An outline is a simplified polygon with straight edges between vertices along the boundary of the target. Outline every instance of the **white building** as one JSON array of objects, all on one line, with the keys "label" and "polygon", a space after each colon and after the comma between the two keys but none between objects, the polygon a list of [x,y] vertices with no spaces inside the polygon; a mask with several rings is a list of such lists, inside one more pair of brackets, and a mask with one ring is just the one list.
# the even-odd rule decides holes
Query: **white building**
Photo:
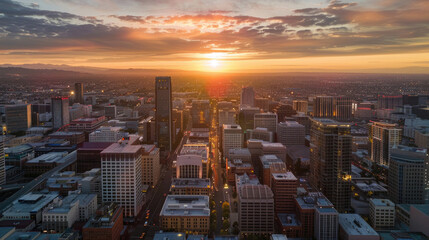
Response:
[{"label": "white building", "polygon": [[235,124],[236,122],[236,110],[234,109],[219,109],[218,113],[219,119],[218,124],[219,122],[219,127],[222,127],[224,123],[225,124]]},{"label": "white building", "polygon": [[379,240],[379,235],[362,217],[358,214],[339,214],[339,235],[340,239],[349,240]]},{"label": "white building", "polygon": [[369,219],[372,226],[375,230],[383,229],[386,228],[388,229],[394,226],[395,222],[395,204],[391,201],[387,199],[370,199],[369,204],[370,208],[370,212]]},{"label": "white building", "polygon": [[238,125],[225,125],[227,124],[223,125],[222,140],[222,146],[225,157],[228,157],[230,148],[231,149],[238,148],[242,148],[243,146],[243,135],[241,127]]},{"label": "white building", "polygon": [[305,126],[304,126],[300,124],[295,121],[286,121],[278,124],[277,134],[277,138],[278,142],[279,142],[286,146],[297,145],[304,145],[305,143]]},{"label": "white building", "polygon": [[400,144],[401,140],[402,129],[398,128],[396,124],[392,124],[381,122],[374,122],[369,124],[369,140],[371,145],[370,148],[370,157],[373,162],[384,165],[389,166],[390,150],[391,148]]},{"label": "white building", "polygon": [[177,156],[176,164],[176,178],[202,178],[203,176],[203,169],[202,158],[200,155],[192,154],[187,154],[185,155],[181,155]]},{"label": "white building", "polygon": [[160,154],[159,149],[158,147],[157,149],[155,145],[142,145],[144,149],[144,153],[142,157],[142,170],[143,184],[146,185],[155,186],[158,181],[160,174]]},{"label": "white building", "polygon": [[132,145],[125,141],[118,143],[114,143],[101,152],[102,187],[102,196],[103,202],[115,202],[121,205],[123,208],[125,218],[135,218],[141,210],[144,203],[144,199],[142,177],[142,165],[143,150],[141,145]]},{"label": "white building", "polygon": [[127,133],[122,131],[121,132],[122,128],[120,127],[101,127],[89,134],[89,142],[116,142],[127,135]]}]

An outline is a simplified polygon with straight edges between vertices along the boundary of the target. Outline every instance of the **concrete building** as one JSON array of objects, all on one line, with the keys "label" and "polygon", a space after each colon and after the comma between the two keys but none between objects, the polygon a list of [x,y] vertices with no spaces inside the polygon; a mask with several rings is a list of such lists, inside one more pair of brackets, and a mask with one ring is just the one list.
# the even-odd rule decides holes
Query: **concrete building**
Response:
[{"label": "concrete building", "polygon": [[72,159],[64,158],[69,154],[66,152],[49,152],[33,159],[29,160],[24,164],[24,168],[23,169],[25,173],[26,176],[31,177],[36,177],[68,161],[72,161]]},{"label": "concrete building", "polygon": [[412,232],[422,232],[425,236],[429,238],[429,229],[427,224],[429,223],[429,204],[421,204],[417,205],[414,204],[410,205],[410,226],[409,224],[410,229],[408,229]]},{"label": "concrete building", "polygon": [[106,118],[111,119],[115,119],[117,116],[117,109],[116,105],[109,105],[104,107],[105,113]]},{"label": "concrete building", "polygon": [[231,149],[238,148],[242,148],[244,139],[243,138],[243,133],[241,127],[238,125],[223,125],[222,134],[222,146],[223,152],[225,157],[229,157],[229,150]]},{"label": "concrete building", "polygon": [[133,219],[139,214],[144,204],[144,199],[142,177],[142,160],[143,150],[140,145],[132,145],[129,142],[123,141],[124,142],[112,144],[101,152],[102,187],[102,196],[103,202],[115,202],[119,204],[123,207],[124,218]]},{"label": "concrete building", "polygon": [[415,130],[415,144],[420,148],[424,148],[429,149],[429,128],[425,128],[423,129]]},{"label": "concrete building", "polygon": [[144,152],[142,158],[142,181],[144,185],[154,186],[157,184],[159,177],[161,173],[160,154],[159,148],[158,147],[157,149],[155,145],[142,145]]},{"label": "concrete building", "polygon": [[155,121],[156,128],[155,135],[157,146],[161,152],[168,152],[172,150],[173,138],[172,125],[173,121],[172,116],[172,90],[171,77],[156,77],[155,82],[155,110],[156,108],[155,117]]},{"label": "concrete building", "polygon": [[209,178],[173,178],[172,183],[170,189],[170,193],[173,195],[204,195],[209,196],[210,193],[212,188],[211,181]]},{"label": "concrete building", "polygon": [[372,161],[378,164],[389,166],[390,153],[390,149],[395,146],[401,144],[401,133],[402,129],[398,128],[396,124],[392,124],[380,122],[373,122],[368,124],[368,129],[370,146],[369,153],[371,161]]},{"label": "concrete building", "polygon": [[242,129],[253,129],[254,127],[254,116],[255,114],[260,113],[260,109],[256,107],[250,107],[247,105],[242,105],[241,104],[238,118],[238,122]]},{"label": "concrete building", "polygon": [[210,217],[209,198],[208,196],[184,195],[168,195],[160,212],[160,224],[163,230],[171,229],[177,232],[183,232],[187,234],[209,234]]},{"label": "concrete building", "polygon": [[31,104],[17,104],[15,105],[6,105],[5,108],[5,117],[7,129],[7,132],[12,133],[13,133],[21,131],[25,131],[32,126],[31,109]]},{"label": "concrete building", "polygon": [[234,109],[219,109],[218,114],[218,120],[219,118],[218,124],[219,122],[219,127],[222,127],[224,123],[225,124],[229,125],[232,124],[236,124],[236,110]]},{"label": "concrete building", "polygon": [[292,213],[295,211],[294,198],[297,192],[298,183],[298,179],[294,176],[292,172],[287,172],[285,173],[271,173],[271,188],[273,192],[274,196],[275,206],[275,211],[278,215],[278,213]]},{"label": "concrete building", "polygon": [[84,118],[82,118],[76,119],[70,122],[70,126],[69,124],[68,129],[70,131],[82,132],[85,132],[86,139],[88,139],[88,135],[103,125],[106,121],[105,115],[100,117]]},{"label": "concrete building", "polygon": [[243,185],[238,193],[239,202],[238,211],[238,216],[239,228],[242,234],[272,234],[274,231],[274,197],[273,193],[269,187],[265,185]]},{"label": "concrete building", "polygon": [[317,119],[312,119],[312,124],[310,146],[310,180],[311,184],[321,190],[326,197],[333,203],[339,212],[344,212],[350,210],[350,201],[351,193],[350,189],[351,175],[352,147],[352,137],[350,133],[350,125],[336,122],[330,119]]},{"label": "concrete building", "polygon": [[226,163],[226,179],[229,185],[234,185],[236,181],[236,175],[250,174],[254,173],[254,171],[253,167],[250,163],[244,162],[244,163],[239,159],[236,159],[232,160],[227,160]]},{"label": "concrete building", "polygon": [[358,214],[339,214],[339,238],[343,240],[379,240],[380,238],[379,234]]},{"label": "concrete building", "polygon": [[57,131],[49,135],[49,138],[52,139],[64,139],[70,142],[71,145],[77,145],[82,143],[85,142],[85,133],[83,132],[74,132],[70,131],[70,132],[61,131]]},{"label": "concrete building", "polygon": [[260,161],[257,167],[258,171],[255,171],[256,175],[258,176],[262,184],[264,184],[268,186],[271,186],[271,177],[272,173],[276,173],[271,171],[271,165],[276,164],[274,163],[280,164],[284,167],[281,170],[280,168],[281,172],[286,172],[286,167],[283,161],[276,156],[274,155],[264,155],[260,157]]},{"label": "concrete building", "polygon": [[52,118],[53,126],[54,130],[57,130],[70,123],[69,108],[69,101],[68,97],[55,97],[51,99]]},{"label": "concrete building", "polygon": [[427,149],[416,148],[399,145],[390,150],[390,165],[388,171],[389,197],[395,204],[420,204],[425,203],[425,190],[429,185],[428,178],[429,162],[429,158],[427,153]]},{"label": "concrete building", "polygon": [[[19,145],[17,146],[4,149],[4,153],[3,155],[2,155],[5,160],[6,165],[20,167],[18,168],[22,169],[25,163],[29,160],[33,158],[34,158],[34,150],[32,146],[28,144],[22,144],[24,145]],[[0,151],[3,151],[3,146],[0,146]],[[2,144],[2,140],[0,138],[0,144]],[[6,158],[5,155],[6,153]]]},{"label": "concrete building", "polygon": [[246,140],[253,139],[260,140],[268,142],[274,142],[274,139],[275,133],[274,133],[270,131],[269,132],[267,128],[259,128],[259,127],[255,129],[247,129],[246,132]]},{"label": "concrete building", "polygon": [[123,219],[123,212],[122,208],[119,204],[115,203],[104,203],[101,207],[97,209],[95,217],[90,219],[82,228],[82,234],[83,240],[114,240],[121,239],[121,234],[124,230]]},{"label": "concrete building", "polygon": [[5,137],[1,136],[0,141],[0,186],[6,184],[6,164],[5,159],[4,142],[4,138]]},{"label": "concrete building", "polygon": [[251,159],[251,155],[248,149],[246,148],[235,148],[229,150],[229,160],[233,160],[238,159],[242,161],[244,163],[252,163]]},{"label": "concrete building", "polygon": [[255,93],[252,86],[251,88],[250,86],[248,87],[243,87],[242,90],[241,94],[240,103],[242,105],[246,105],[252,107],[256,106],[255,105]]},{"label": "concrete building", "polygon": [[89,134],[89,142],[116,142],[129,134],[125,132],[124,132],[122,127],[101,127]]},{"label": "concrete building", "polygon": [[346,121],[352,119],[352,99],[348,97],[340,96],[335,97],[329,96],[317,96],[314,101],[313,107],[314,109],[313,116],[319,118],[334,118],[340,121]]},{"label": "concrete building", "polygon": [[293,100],[293,109],[298,112],[301,112],[306,114],[308,111],[308,101],[304,100]]},{"label": "concrete building", "polygon": [[333,207],[316,207],[315,210],[315,215],[314,236],[316,240],[337,240],[338,238],[338,214],[337,210]]},{"label": "concrete building", "polygon": [[208,128],[210,123],[210,101],[208,100],[192,100],[192,107],[191,111],[192,123],[192,127],[195,128]]},{"label": "concrete building", "polygon": [[203,166],[202,157],[198,155],[194,155],[189,154],[185,155],[181,155],[177,156],[177,159],[175,163],[176,171],[176,178],[203,178]]},{"label": "concrete building", "polygon": [[42,222],[42,213],[44,209],[49,207],[53,203],[58,202],[59,196],[57,192],[52,192],[47,194],[31,193],[25,195],[14,201],[11,206],[4,210],[2,220],[28,220],[32,219],[37,223],[35,224]]},{"label": "concrete building", "polygon": [[269,113],[256,113],[254,116],[254,129],[259,128],[265,128],[269,131],[275,133],[277,132],[277,121],[278,123],[277,115],[276,113],[272,113],[268,112]]},{"label": "concrete building", "polygon": [[375,230],[388,229],[392,228],[394,226],[395,222],[395,204],[391,201],[387,199],[370,199],[370,210],[369,219],[372,226]]},{"label": "concrete building", "polygon": [[295,121],[286,121],[278,124],[277,133],[277,141],[281,143],[285,146],[298,145],[304,145],[305,143],[305,127]]},{"label": "concrete building", "polygon": [[101,168],[101,152],[108,147],[114,143],[100,143],[88,142],[84,142],[77,150],[77,171],[78,173],[82,173],[90,170],[96,168]]},{"label": "concrete building", "polygon": [[187,143],[182,146],[181,152],[180,150],[180,155],[197,155],[201,157],[202,171],[202,178],[208,178],[210,166],[209,157],[210,151],[209,153],[209,148],[207,143]]}]

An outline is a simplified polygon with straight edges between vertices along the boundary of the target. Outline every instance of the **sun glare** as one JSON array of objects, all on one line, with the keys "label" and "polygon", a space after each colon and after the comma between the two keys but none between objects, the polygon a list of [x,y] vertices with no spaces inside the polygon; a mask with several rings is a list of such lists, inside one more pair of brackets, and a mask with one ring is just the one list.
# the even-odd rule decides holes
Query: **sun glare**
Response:
[{"label": "sun glare", "polygon": [[217,68],[219,65],[219,61],[215,59],[210,60],[210,63],[209,63],[212,68]]}]

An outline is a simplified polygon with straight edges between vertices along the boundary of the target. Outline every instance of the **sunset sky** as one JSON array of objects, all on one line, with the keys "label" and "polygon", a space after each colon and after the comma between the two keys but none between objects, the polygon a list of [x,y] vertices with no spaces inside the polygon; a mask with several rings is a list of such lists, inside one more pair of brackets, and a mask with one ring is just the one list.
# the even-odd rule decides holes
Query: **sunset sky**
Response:
[{"label": "sunset sky", "polygon": [[231,72],[342,71],[351,72],[387,72],[400,70],[411,73],[417,69],[429,69],[429,0],[357,0],[353,1],[319,0],[122,0],[24,0],[18,1],[0,0],[0,64],[60,64],[109,68],[147,68]]}]

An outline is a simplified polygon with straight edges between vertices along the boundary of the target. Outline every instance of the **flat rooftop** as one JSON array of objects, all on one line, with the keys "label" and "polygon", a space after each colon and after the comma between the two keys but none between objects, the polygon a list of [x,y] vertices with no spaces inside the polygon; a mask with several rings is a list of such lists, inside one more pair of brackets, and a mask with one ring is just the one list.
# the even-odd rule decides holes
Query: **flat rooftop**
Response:
[{"label": "flat rooftop", "polygon": [[6,215],[28,214],[31,212],[37,212],[39,211],[59,196],[57,192],[51,192],[47,194],[45,194],[29,193],[14,201],[10,207],[6,210],[4,211],[3,215],[8,216]]},{"label": "flat rooftop", "polygon": [[30,160],[26,162],[35,164],[40,163],[52,163],[57,162],[55,163],[60,163],[65,161],[65,158],[64,158],[67,154],[67,152],[50,152]]},{"label": "flat rooftop", "polygon": [[51,134],[49,134],[50,137],[63,136],[68,136],[81,135],[85,134],[83,132],[71,131],[58,131],[56,132],[55,132]]},{"label": "flat rooftop", "polygon": [[114,143],[112,144],[108,147],[104,149],[101,153],[102,154],[121,153],[136,153],[142,149],[143,148],[139,145],[132,145],[124,142],[122,143]]},{"label": "flat rooftop", "polygon": [[160,216],[194,216],[209,217],[210,215],[209,200],[209,196],[193,195],[168,195],[160,212]]},{"label": "flat rooftop", "polygon": [[23,145],[13,146],[15,147],[6,148],[4,149],[5,153],[10,154],[14,154],[33,150],[32,146],[27,144],[21,144]]},{"label": "flat rooftop", "polygon": [[299,226],[300,224],[300,223],[295,214],[291,214],[279,213],[277,216],[280,222],[283,227],[288,226]]},{"label": "flat rooftop", "polygon": [[391,201],[388,199],[370,199],[369,201],[373,203],[375,206],[386,207],[395,207],[395,204]]},{"label": "flat rooftop", "polygon": [[274,194],[273,193],[271,189],[266,185],[244,185],[239,192],[239,198],[242,199],[246,199],[250,200],[251,199],[260,200],[264,199],[268,200],[273,199]]},{"label": "flat rooftop", "polygon": [[284,173],[273,173],[272,175],[275,180],[297,180],[297,179],[293,173],[291,172],[288,172]]},{"label": "flat rooftop", "polygon": [[378,234],[362,217],[358,214],[339,214],[339,219],[338,221],[341,228],[350,236],[378,236]]},{"label": "flat rooftop", "polygon": [[182,233],[174,232],[161,232],[159,233],[155,233],[153,240],[186,240],[186,234]]},{"label": "flat rooftop", "polygon": [[209,178],[201,178],[203,179],[197,178],[173,178],[171,186],[173,188],[210,188],[211,186],[211,182]]},{"label": "flat rooftop", "polygon": [[287,236],[282,234],[272,234],[271,236],[271,240],[288,240]]}]

